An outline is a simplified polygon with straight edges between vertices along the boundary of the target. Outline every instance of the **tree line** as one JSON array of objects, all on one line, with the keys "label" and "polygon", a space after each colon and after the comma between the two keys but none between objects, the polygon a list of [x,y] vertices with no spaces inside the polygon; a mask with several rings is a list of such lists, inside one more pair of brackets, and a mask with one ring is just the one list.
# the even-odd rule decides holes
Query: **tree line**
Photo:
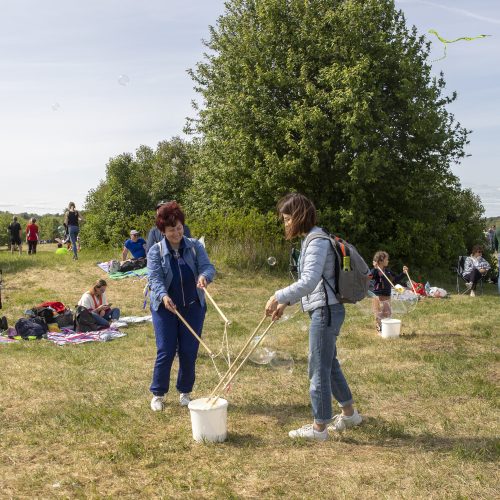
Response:
[{"label": "tree line", "polygon": [[444,75],[432,76],[428,42],[405,19],[392,0],[229,0],[216,25],[211,27],[204,57],[190,72],[201,101],[193,103],[195,113],[185,124],[190,140],[177,137],[160,142],[156,148],[141,145],[134,154],[124,153],[108,161],[105,179],[86,196],[86,222],[82,234],[90,244],[121,244],[131,227],[145,231],[152,225],[156,201],[174,198],[183,204],[190,219],[203,226],[215,218],[221,223],[213,232],[223,234],[225,221],[249,216],[264,228],[271,239],[279,237],[269,221],[277,200],[288,191],[299,191],[312,198],[319,208],[321,223],[355,243],[368,260],[377,249],[386,249],[393,257],[424,270],[446,265],[483,238],[483,208],[477,195],[462,187],[450,168],[464,157],[471,131],[462,126],[448,109],[458,94],[446,90]]}]

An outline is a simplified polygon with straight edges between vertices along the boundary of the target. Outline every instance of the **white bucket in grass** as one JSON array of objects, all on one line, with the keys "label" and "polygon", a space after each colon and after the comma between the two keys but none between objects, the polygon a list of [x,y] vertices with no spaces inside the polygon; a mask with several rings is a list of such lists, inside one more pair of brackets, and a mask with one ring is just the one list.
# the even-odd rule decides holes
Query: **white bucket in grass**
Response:
[{"label": "white bucket in grass", "polygon": [[381,333],[381,338],[396,338],[400,336],[401,324],[401,320],[391,318],[381,319],[382,326]]},{"label": "white bucket in grass", "polygon": [[188,406],[190,411],[193,439],[198,442],[222,442],[226,440],[227,434],[227,410],[228,404],[227,400],[220,398],[213,405],[214,399],[208,400],[208,398],[200,398],[190,402]]}]

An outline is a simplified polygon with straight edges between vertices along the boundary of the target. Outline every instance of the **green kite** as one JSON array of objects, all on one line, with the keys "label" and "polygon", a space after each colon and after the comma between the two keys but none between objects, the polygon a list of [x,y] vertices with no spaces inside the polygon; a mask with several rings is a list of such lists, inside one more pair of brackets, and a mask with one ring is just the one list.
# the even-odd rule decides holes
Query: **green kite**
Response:
[{"label": "green kite", "polygon": [[431,29],[427,32],[433,34],[439,39],[437,40],[441,41],[444,45],[444,52],[442,57],[431,62],[433,62],[438,61],[443,59],[446,58],[447,52],[447,44],[456,42],[462,40],[469,41],[473,40],[488,37],[492,35],[487,35],[483,34],[473,37],[461,37],[451,40],[447,40],[441,37],[436,30],[432,29]]}]

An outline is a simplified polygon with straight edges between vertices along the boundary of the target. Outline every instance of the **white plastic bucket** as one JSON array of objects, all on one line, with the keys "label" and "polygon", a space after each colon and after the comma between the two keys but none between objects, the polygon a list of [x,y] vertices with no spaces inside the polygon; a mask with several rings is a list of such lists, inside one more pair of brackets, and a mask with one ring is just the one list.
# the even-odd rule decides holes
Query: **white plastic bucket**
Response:
[{"label": "white plastic bucket", "polygon": [[222,442],[226,440],[227,436],[227,413],[228,401],[220,397],[212,407],[213,399],[208,402],[208,398],[200,398],[190,402],[188,406],[190,411],[193,439],[198,442]]},{"label": "white plastic bucket", "polygon": [[387,318],[381,320],[382,325],[381,336],[383,338],[396,338],[400,336],[401,324],[401,320],[397,319]]}]

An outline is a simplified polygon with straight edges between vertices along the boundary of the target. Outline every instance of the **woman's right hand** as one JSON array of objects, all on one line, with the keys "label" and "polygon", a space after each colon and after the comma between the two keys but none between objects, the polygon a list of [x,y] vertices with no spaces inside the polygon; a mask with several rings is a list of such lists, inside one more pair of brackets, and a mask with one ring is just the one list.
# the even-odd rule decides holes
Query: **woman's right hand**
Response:
[{"label": "woman's right hand", "polygon": [[163,299],[163,303],[166,309],[175,314],[176,312],[176,306],[175,304],[170,297],[166,296],[164,296]]}]

